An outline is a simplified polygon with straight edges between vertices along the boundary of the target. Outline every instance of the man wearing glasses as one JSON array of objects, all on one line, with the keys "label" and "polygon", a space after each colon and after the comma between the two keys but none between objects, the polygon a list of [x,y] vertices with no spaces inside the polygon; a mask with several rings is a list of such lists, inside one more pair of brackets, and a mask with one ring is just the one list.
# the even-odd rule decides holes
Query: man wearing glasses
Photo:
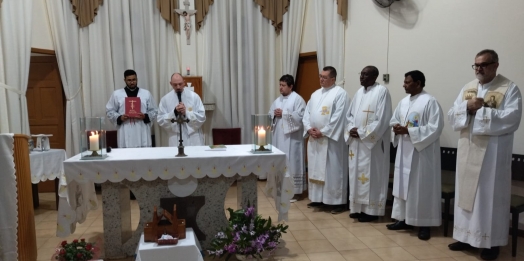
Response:
[{"label": "man wearing glasses", "polygon": [[372,222],[385,214],[385,209],[389,177],[389,157],[391,134],[389,130],[389,123],[392,117],[392,107],[390,94],[386,87],[376,82],[379,72],[375,66],[367,66],[360,72],[360,82],[362,87],[357,91],[346,115],[347,121],[345,131],[345,138],[349,148],[348,160],[349,158],[350,218],[354,218],[361,222]]},{"label": "man wearing glasses", "polygon": [[453,238],[459,241],[448,245],[450,250],[459,251],[474,247],[483,249],[480,257],[485,260],[493,260],[497,258],[499,253],[499,247],[507,244],[508,235],[511,188],[511,162],[514,133],[518,128],[521,120],[522,108],[521,94],[516,84],[496,72],[499,65],[497,52],[491,50],[483,50],[476,55],[473,67],[477,78],[463,87],[448,114],[448,118],[453,130],[461,132],[458,144]]},{"label": "man wearing glasses", "polygon": [[347,146],[344,141],[344,136],[345,116],[350,100],[345,90],[339,86],[335,85],[337,73],[335,68],[328,66],[323,68],[319,75],[321,88],[314,92],[307,104],[303,119],[304,129],[304,137],[309,137],[307,145],[309,187],[308,191],[311,202],[307,207],[320,207],[325,204],[330,206],[332,214],[337,214],[346,211],[348,178],[347,161]]}]

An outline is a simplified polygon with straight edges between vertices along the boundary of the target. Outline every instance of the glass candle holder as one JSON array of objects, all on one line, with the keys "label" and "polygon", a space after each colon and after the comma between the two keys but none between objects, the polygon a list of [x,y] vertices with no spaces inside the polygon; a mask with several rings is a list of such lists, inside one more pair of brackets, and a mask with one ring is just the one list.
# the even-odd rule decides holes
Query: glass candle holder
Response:
[{"label": "glass candle holder", "polygon": [[253,114],[252,117],[253,146],[252,153],[272,153],[272,129],[271,118],[269,114]]},{"label": "glass candle holder", "polygon": [[90,160],[103,159],[107,157],[106,144],[106,133],[103,125],[104,119],[99,117],[92,118],[80,118],[80,136],[81,160]]}]

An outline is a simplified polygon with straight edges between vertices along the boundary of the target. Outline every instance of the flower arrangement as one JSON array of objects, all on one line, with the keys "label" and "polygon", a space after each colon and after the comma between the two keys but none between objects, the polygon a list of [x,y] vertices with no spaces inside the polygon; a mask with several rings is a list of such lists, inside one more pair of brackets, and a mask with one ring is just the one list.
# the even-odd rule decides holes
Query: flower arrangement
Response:
[{"label": "flower arrangement", "polygon": [[54,258],[61,261],[83,261],[92,260],[94,253],[94,244],[85,242],[85,239],[81,238],[80,241],[76,239],[69,243],[67,241],[63,241],[57,249],[57,253]]},{"label": "flower arrangement", "polygon": [[227,261],[233,254],[246,256],[248,258],[262,258],[262,252],[266,251],[271,255],[279,244],[282,233],[286,233],[288,227],[281,224],[273,226],[270,217],[266,220],[259,215],[255,215],[255,208],[248,205],[247,209],[242,209],[235,211],[230,208],[228,210],[230,215],[229,222],[229,226],[223,231],[217,233],[211,244],[211,249],[207,252],[214,257],[221,257],[226,256]]}]

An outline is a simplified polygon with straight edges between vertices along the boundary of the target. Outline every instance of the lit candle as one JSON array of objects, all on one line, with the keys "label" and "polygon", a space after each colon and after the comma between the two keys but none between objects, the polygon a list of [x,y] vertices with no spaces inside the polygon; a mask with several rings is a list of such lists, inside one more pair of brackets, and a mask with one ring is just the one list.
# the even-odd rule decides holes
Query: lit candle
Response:
[{"label": "lit candle", "polygon": [[266,145],[266,131],[262,128],[264,127],[259,127],[258,134],[258,145],[261,146]]},{"label": "lit candle", "polygon": [[190,75],[190,67],[187,67],[187,69],[186,67],[187,75]]},{"label": "lit candle", "polygon": [[98,151],[99,149],[99,136],[97,132],[95,133],[91,132],[92,135],[89,138],[90,146],[90,150],[93,151]]}]

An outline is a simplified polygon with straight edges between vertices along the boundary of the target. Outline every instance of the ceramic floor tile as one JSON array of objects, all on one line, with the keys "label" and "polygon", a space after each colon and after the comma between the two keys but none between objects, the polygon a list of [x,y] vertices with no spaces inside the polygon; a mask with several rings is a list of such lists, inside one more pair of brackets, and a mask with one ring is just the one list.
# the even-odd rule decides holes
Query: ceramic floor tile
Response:
[{"label": "ceramic floor tile", "polygon": [[323,239],[327,239],[317,230],[300,230],[296,231],[291,231],[292,234],[296,241],[318,240]]},{"label": "ceramic floor tile", "polygon": [[302,248],[306,254],[312,253],[325,252],[332,252],[337,251],[335,247],[327,240],[312,240],[308,241],[297,241]]},{"label": "ceramic floor tile", "polygon": [[368,247],[357,238],[355,237],[350,237],[352,238],[334,239],[328,239],[329,242],[339,251],[349,250],[360,249],[368,249]]},{"label": "ceramic floor tile", "polygon": [[311,253],[307,254],[307,255],[311,261],[324,261],[328,260],[331,261],[346,261],[346,259],[338,252],[324,252],[322,253]]},{"label": "ceramic floor tile", "polygon": [[391,261],[404,260],[417,260],[415,257],[401,247],[390,247],[388,248],[378,248],[370,249],[374,252],[380,257],[385,260]]},{"label": "ceramic floor tile", "polygon": [[310,261],[309,257],[304,253],[300,254],[292,254],[288,256],[282,256],[274,257],[274,260],[277,261]]},{"label": "ceramic floor tile", "polygon": [[294,231],[303,230],[315,230],[317,229],[315,225],[309,221],[290,221],[285,224],[288,225],[290,230]]},{"label": "ceramic floor tile", "polygon": [[346,260],[350,260],[375,261],[380,261],[384,260],[380,258],[376,253],[369,249],[355,249],[357,250],[340,251],[340,253]]},{"label": "ceramic floor tile", "polygon": [[418,259],[429,259],[442,258],[451,257],[445,253],[447,252],[442,251],[434,246],[432,245],[424,245],[422,246],[404,246],[403,248]]},{"label": "ceramic floor tile", "polygon": [[338,228],[322,228],[318,230],[328,239],[338,239],[355,238],[355,236],[345,228],[342,227]]},{"label": "ceramic floor tile", "polygon": [[332,217],[331,213],[321,212],[317,212],[315,213],[311,213],[307,215],[308,219],[312,221],[315,220],[334,220],[333,215]]},{"label": "ceramic floor tile", "polygon": [[386,236],[384,235],[380,235],[382,236],[372,236],[366,237],[368,236],[359,237],[357,238],[361,241],[371,249],[377,248],[388,247],[397,247],[398,245],[392,240]]},{"label": "ceramic floor tile", "polygon": [[449,250],[448,245],[449,244],[434,244],[436,245],[431,245],[438,249],[442,252],[451,257],[458,257],[467,255],[469,251],[453,251]]},{"label": "ceramic floor tile", "polygon": [[377,236],[381,236],[384,235],[371,226],[363,226],[361,227],[349,227],[347,228],[349,232],[351,232],[354,236],[359,237]]},{"label": "ceramic floor tile", "polygon": [[310,221],[319,229],[326,228],[343,228],[343,227],[337,220],[333,219],[326,219],[324,220],[314,220]]},{"label": "ceramic floor tile", "polygon": [[425,245],[429,245],[429,242],[422,240],[419,239],[416,235],[404,234],[397,234],[393,235],[385,235],[398,245],[401,246],[414,246]]},{"label": "ceramic floor tile", "polygon": [[305,253],[303,249],[301,247],[298,242],[294,241],[290,242],[284,242],[278,245],[277,249],[274,254],[275,256],[292,257],[298,254],[303,254]]},{"label": "ceramic floor tile", "polygon": [[291,221],[307,221],[309,220],[307,216],[300,212],[301,213],[297,213],[293,212],[294,213],[288,213],[288,220]]}]

